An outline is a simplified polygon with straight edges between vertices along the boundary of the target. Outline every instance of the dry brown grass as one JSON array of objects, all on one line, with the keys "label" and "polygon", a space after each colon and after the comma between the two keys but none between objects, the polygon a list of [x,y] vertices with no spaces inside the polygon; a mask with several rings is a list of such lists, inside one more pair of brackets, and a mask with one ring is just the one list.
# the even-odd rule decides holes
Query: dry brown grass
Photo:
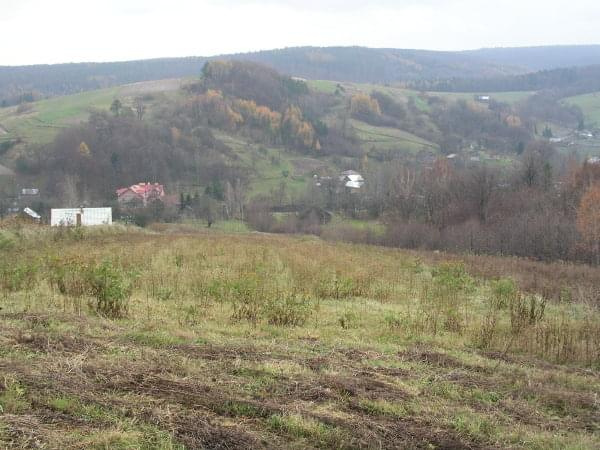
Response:
[{"label": "dry brown grass", "polygon": [[[0,291],[0,405],[0,443],[6,447],[89,448],[531,448],[597,448],[600,444],[598,313],[594,307],[573,302],[553,303],[472,275],[470,266],[442,263],[444,257],[375,247],[325,243],[317,239],[252,234],[115,232],[105,231],[14,236],[14,247],[0,251],[8,266],[34,268],[31,284]],[[111,319],[97,312],[91,293],[79,285],[61,288],[55,278],[57,267],[95,267],[107,260],[133,283],[125,318]],[[16,276],[4,266],[3,278]],[[482,330],[490,332],[483,345]]]}]

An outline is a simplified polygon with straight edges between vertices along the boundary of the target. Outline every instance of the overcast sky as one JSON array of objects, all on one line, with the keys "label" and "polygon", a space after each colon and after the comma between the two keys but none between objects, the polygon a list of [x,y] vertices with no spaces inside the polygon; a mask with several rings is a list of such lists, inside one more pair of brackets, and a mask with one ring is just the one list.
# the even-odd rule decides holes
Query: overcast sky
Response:
[{"label": "overcast sky", "polygon": [[334,45],[452,50],[486,47],[562,44],[600,44],[600,0],[594,0],[338,0],[236,0],[228,1],[206,0],[0,0],[0,65],[93,61],[111,61],[173,56],[203,56],[305,45],[324,46]]}]

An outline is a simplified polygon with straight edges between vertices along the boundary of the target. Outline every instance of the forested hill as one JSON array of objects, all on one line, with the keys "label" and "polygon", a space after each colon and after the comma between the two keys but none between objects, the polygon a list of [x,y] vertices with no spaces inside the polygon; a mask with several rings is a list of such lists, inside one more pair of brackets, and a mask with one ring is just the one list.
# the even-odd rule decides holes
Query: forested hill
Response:
[{"label": "forested hill", "polygon": [[222,56],[211,58],[200,57],[172,58],[106,63],[83,63],[10,67],[0,67],[0,104],[5,106],[49,96],[61,95],[142,81],[197,76],[208,59],[230,59],[249,60],[266,64],[283,73],[306,78],[356,82],[385,83],[404,81],[428,81],[454,79],[500,79],[541,69],[600,64],[600,46],[576,46],[570,47],[508,48],[488,49],[464,52],[446,52],[419,50],[385,49],[375,49],[360,47],[301,47]]},{"label": "forested hill", "polygon": [[[220,56],[211,59],[227,59],[250,60],[268,65],[283,73],[306,78],[361,82],[389,82],[406,80],[429,79],[493,77],[525,72],[521,69],[490,63],[473,56],[454,52],[440,52],[420,50],[374,49],[358,47],[302,47]],[[99,63],[83,63],[10,67],[0,67],[0,104],[8,105],[50,96],[62,95],[141,81],[169,78],[197,76],[205,62],[212,58],[198,57],[170,58],[123,62]]]},{"label": "forested hill", "polygon": [[524,73],[523,69],[491,63],[474,56],[453,52],[401,49],[375,49],[360,47],[328,47],[324,48],[308,47],[298,47],[245,54],[233,55],[234,58],[247,59],[269,65],[282,72],[292,75],[313,79],[321,79],[360,82],[382,83],[399,81],[423,79],[431,80],[458,77],[489,77],[520,73]]},{"label": "forested hill", "polygon": [[566,46],[546,46],[530,47],[508,48],[487,48],[462,52],[463,54],[501,65],[506,65],[520,67],[533,71],[549,70],[564,67],[571,67],[586,66],[596,64],[600,64],[600,45],[570,45]]},{"label": "forested hill", "polygon": [[169,58],[122,62],[98,63],[81,63],[8,67],[0,67],[0,102],[7,104],[12,104],[39,99],[41,97],[64,95],[136,82],[173,78],[180,78],[199,74],[207,58],[196,57],[186,58]]},{"label": "forested hill", "polygon": [[553,91],[557,98],[565,97],[587,93],[600,91],[600,64],[591,66],[562,68],[508,76],[481,78],[459,78],[440,80],[417,80],[409,83],[412,88],[425,91],[478,92],[541,91],[539,90]]}]

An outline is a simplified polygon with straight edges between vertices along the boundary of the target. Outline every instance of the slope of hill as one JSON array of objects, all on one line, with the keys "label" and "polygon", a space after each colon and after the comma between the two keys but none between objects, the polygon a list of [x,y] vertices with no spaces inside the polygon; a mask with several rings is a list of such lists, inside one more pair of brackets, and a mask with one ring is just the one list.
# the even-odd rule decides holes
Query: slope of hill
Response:
[{"label": "slope of hill", "polygon": [[149,80],[197,76],[206,61],[214,59],[231,59],[255,61],[268,65],[283,73],[306,78],[361,82],[384,83],[413,80],[433,80],[457,78],[491,78],[566,67],[600,64],[600,46],[550,46],[546,47],[485,49],[460,52],[448,52],[406,49],[382,49],[358,47],[301,47],[210,57],[165,58],[149,60],[106,63],[84,63],[11,67],[0,67],[0,104],[8,105],[45,96],[62,95]]},{"label": "slope of hill", "polygon": [[565,103],[579,107],[584,115],[585,119],[585,123],[589,126],[600,127],[600,92],[593,92],[591,93],[569,97],[564,99]]},{"label": "slope of hill", "polygon": [[172,58],[137,61],[106,63],[87,63],[9,67],[0,67],[0,101],[7,105],[37,96],[62,95],[141,81],[192,76],[197,76],[208,59],[230,59],[249,60],[264,63],[284,73],[309,78],[370,82],[389,82],[414,79],[433,79],[455,77],[471,77],[494,76],[523,72],[523,70],[487,62],[479,58],[458,53],[415,50],[375,49],[356,47],[337,47],[327,48],[303,47],[206,58],[202,57]]},{"label": "slope of hill", "polygon": [[9,140],[16,140],[31,144],[44,144],[50,142],[60,130],[86,120],[93,109],[107,110],[115,98],[119,98],[126,106],[131,106],[134,98],[140,96],[146,96],[161,95],[178,90],[183,82],[180,78],[143,82],[89,91],[32,102],[20,107],[16,106],[0,109],[0,139]]},{"label": "slope of hill", "polygon": [[464,92],[493,91],[536,91],[543,90],[554,91],[555,96],[562,97],[597,91],[600,90],[600,65],[590,65],[586,66],[562,68],[515,75],[485,78],[466,78],[431,81],[425,80],[419,80],[412,83],[412,87],[425,90],[434,90]]},{"label": "slope of hill", "polygon": [[151,233],[110,229],[69,231],[20,228],[0,231],[4,244],[0,249],[0,355],[0,448],[81,448],[383,448],[560,448],[593,449],[599,447],[597,394],[600,389],[598,374],[599,331],[597,309],[576,302],[546,303],[538,297],[520,292],[511,280],[494,281],[472,277],[459,262],[426,265],[419,255],[376,247],[329,244],[313,238],[291,238],[255,234],[183,233],[173,229]]},{"label": "slope of hill", "polygon": [[362,82],[388,83],[405,80],[450,78],[459,77],[488,77],[519,73],[523,72],[521,68],[490,63],[480,58],[453,52],[401,49],[376,49],[360,47],[299,47],[236,55],[232,55],[233,58],[246,59],[269,65],[285,73],[312,79],[323,79]]}]

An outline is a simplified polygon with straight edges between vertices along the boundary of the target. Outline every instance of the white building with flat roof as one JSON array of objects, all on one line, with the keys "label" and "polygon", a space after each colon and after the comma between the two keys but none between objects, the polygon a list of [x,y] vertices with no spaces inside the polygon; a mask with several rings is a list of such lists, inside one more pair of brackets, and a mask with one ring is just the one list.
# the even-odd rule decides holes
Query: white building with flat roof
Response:
[{"label": "white building with flat roof", "polygon": [[51,226],[87,226],[108,225],[112,225],[112,208],[75,208],[51,209],[51,218],[50,222]]}]

